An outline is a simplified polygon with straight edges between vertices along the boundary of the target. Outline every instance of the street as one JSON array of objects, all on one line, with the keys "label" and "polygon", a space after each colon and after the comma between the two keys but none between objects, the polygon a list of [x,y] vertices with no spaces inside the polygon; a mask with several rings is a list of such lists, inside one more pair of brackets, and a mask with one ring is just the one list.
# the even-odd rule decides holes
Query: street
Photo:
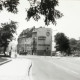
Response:
[{"label": "street", "polygon": [[[28,79],[25,79],[26,77],[30,80],[80,80],[80,57],[59,57],[43,56],[37,56],[27,55],[25,56],[19,56],[16,58],[12,58],[12,61],[5,64],[0,67],[0,79],[3,80],[7,80],[6,78],[8,78],[8,80],[12,80],[15,78],[16,80],[22,80],[20,79],[23,78],[26,80]],[[17,79],[16,78],[17,74],[18,75]],[[30,64],[31,66],[29,69]],[[14,78],[12,78],[13,76]],[[27,73],[29,74],[26,74]],[[3,77],[4,76],[6,77]],[[10,77],[7,77],[8,76]]]},{"label": "street", "polygon": [[28,56],[27,58],[31,60],[32,60],[32,68],[31,71],[32,69],[31,74],[33,80],[80,80],[80,58],[70,57],[49,57],[45,56],[47,57],[43,56]]}]

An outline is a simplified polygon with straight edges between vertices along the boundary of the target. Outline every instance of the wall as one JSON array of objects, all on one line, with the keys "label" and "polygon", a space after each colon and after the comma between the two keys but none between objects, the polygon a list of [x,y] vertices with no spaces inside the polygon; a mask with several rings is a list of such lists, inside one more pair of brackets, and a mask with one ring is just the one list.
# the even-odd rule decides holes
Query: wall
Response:
[{"label": "wall", "polygon": [[[36,31],[35,31],[37,36],[36,36],[37,49],[36,49],[37,54],[42,55],[44,54],[44,52],[46,50],[48,51],[48,53],[46,52],[47,55],[50,55],[51,52],[51,48],[52,48],[52,32],[50,28],[44,28],[43,26],[42,28],[38,28],[38,29],[36,29]],[[33,33],[33,39],[35,37]],[[47,50],[48,49],[48,50]]]}]

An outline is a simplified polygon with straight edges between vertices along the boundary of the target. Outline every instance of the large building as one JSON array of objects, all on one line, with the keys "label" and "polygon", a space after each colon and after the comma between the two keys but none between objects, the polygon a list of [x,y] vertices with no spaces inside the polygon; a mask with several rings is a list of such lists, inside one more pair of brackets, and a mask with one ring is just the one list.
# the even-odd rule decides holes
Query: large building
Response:
[{"label": "large building", "polygon": [[25,36],[27,35],[27,30],[24,30],[21,34],[18,39],[18,50],[19,54],[21,51],[26,52],[27,50],[30,54],[41,55],[51,55],[52,43],[52,32],[51,28],[39,27],[41,28],[37,28],[33,29],[32,34],[30,37]]},{"label": "large building", "polygon": [[27,37],[27,32],[30,30],[28,29],[25,30],[24,29],[20,35],[19,34],[18,40],[17,51],[19,54],[23,54],[26,53],[24,54],[28,53],[32,53],[32,48],[31,47],[32,41],[32,37]]},{"label": "large building", "polygon": [[51,28],[39,27],[41,28],[38,28],[34,30],[32,35],[33,43],[33,50],[35,50],[35,54],[44,55],[42,54],[46,55],[50,55],[51,54],[52,44],[52,32]]}]

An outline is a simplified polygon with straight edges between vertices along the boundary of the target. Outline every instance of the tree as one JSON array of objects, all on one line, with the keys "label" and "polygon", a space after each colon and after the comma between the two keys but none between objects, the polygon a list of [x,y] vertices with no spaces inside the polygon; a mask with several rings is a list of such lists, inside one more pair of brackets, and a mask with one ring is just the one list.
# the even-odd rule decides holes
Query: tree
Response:
[{"label": "tree", "polygon": [[[33,3],[31,4],[31,6],[27,12],[27,20],[29,20],[32,17],[34,18],[34,20],[38,21],[38,19],[40,19],[40,15],[44,15],[45,19],[44,21],[46,25],[49,25],[50,22],[52,22],[53,24],[56,24],[56,19],[60,18],[61,17],[64,15],[58,10],[55,9],[55,7],[58,5],[58,0],[41,0],[41,2],[38,2],[38,4],[37,4],[37,0],[33,0]],[[32,0],[29,0],[29,1],[32,1]],[[30,2],[31,3],[31,2]],[[36,4],[37,4],[37,5]]]},{"label": "tree", "polygon": [[70,46],[72,51],[78,51],[76,50],[80,51],[80,40],[77,40],[73,38],[72,38],[68,41],[70,41]]},{"label": "tree", "polygon": [[12,35],[17,32],[16,31],[17,26],[16,28],[16,22],[12,21],[9,23],[0,24],[3,26],[0,28],[0,47],[4,47],[4,53],[5,55],[6,48],[7,48],[10,41],[12,41],[14,36]]},{"label": "tree", "polygon": [[80,40],[77,40],[73,38],[70,39],[70,44],[71,52],[74,56],[77,55],[75,56],[80,56]]},{"label": "tree", "polygon": [[27,33],[26,35],[28,36],[26,36],[27,38],[32,37],[33,29],[34,31],[35,27],[34,25]]},{"label": "tree", "polygon": [[2,10],[2,5],[3,1],[0,1],[0,10]]},{"label": "tree", "polygon": [[77,40],[73,38],[72,37],[69,41],[70,43],[71,51],[73,51],[77,50]]},{"label": "tree", "polygon": [[35,54],[36,52],[36,47],[37,43],[36,42],[36,38],[33,38],[32,46],[33,44],[32,52],[32,56],[34,52]]},{"label": "tree", "polygon": [[[29,20],[32,16],[34,19],[34,20],[38,21],[39,18],[40,20],[40,15],[44,15],[45,19],[44,21],[46,25],[49,25],[50,22],[53,22],[51,23],[56,24],[56,19],[57,19],[63,16],[63,15],[60,11],[55,8],[57,5],[58,7],[58,2],[59,4],[58,0],[41,0],[40,2],[36,0],[27,0],[30,2],[31,6],[27,12],[27,20]],[[4,6],[7,10],[8,11],[13,13],[17,13],[18,12],[17,5],[19,4],[19,0],[0,0],[0,11],[1,9],[2,11]]]},{"label": "tree", "polygon": [[77,43],[77,50],[80,51],[80,40],[78,40]]},{"label": "tree", "polygon": [[69,55],[70,54],[70,50],[69,39],[68,40],[67,35],[66,37],[64,33],[58,33],[55,35],[55,39],[56,47],[55,45],[56,51],[60,51],[62,54],[64,52],[68,54]]},{"label": "tree", "polygon": [[13,13],[17,13],[18,12],[17,5],[19,4],[19,0],[0,0],[0,11],[1,9],[2,11],[4,6],[7,10],[8,11]]},{"label": "tree", "polygon": [[27,29],[22,31],[20,35],[20,36],[24,36],[23,35],[27,38],[33,37],[32,36],[33,31],[35,28],[35,26],[31,27],[33,28],[27,28]]}]

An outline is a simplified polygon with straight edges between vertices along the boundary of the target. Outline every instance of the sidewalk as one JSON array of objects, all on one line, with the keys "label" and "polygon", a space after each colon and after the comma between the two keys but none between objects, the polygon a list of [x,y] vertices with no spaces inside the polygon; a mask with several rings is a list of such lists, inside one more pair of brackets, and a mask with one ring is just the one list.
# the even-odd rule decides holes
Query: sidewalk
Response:
[{"label": "sidewalk", "polygon": [[11,59],[13,60],[9,62],[0,66],[0,80],[29,80],[29,69],[31,65],[32,64],[30,60],[26,59],[17,58],[15,59]]}]

